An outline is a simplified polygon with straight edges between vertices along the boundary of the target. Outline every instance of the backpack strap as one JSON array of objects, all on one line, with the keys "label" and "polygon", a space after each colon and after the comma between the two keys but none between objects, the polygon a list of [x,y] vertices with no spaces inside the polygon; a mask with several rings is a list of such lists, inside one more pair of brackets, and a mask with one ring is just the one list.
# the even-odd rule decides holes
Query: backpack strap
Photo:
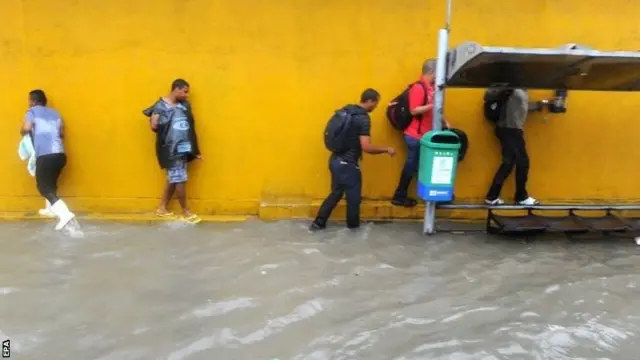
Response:
[{"label": "backpack strap", "polygon": [[[423,81],[419,81],[414,84],[418,84],[423,88],[424,94],[423,106],[427,105],[428,100],[428,96],[427,89],[422,82]],[[420,114],[419,125],[419,133],[423,132],[422,131],[423,121],[423,116],[425,114],[422,114],[421,116]]]},{"label": "backpack strap", "polygon": [[499,121],[504,119],[506,116],[508,102],[513,94],[513,90],[511,89],[505,89],[503,94],[499,94],[499,96],[503,102],[502,107],[499,116]]}]

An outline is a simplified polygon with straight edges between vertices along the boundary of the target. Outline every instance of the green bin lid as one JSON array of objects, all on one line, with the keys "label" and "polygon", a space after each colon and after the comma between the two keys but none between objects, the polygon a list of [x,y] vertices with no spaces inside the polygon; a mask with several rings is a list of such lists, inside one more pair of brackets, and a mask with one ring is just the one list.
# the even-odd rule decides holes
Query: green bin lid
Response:
[{"label": "green bin lid", "polygon": [[[451,131],[447,130],[433,130],[424,134],[420,141],[421,145],[433,148],[457,150],[461,148],[460,140],[457,134]],[[452,137],[456,139],[458,143],[445,143],[433,142],[432,139],[437,136]]]}]

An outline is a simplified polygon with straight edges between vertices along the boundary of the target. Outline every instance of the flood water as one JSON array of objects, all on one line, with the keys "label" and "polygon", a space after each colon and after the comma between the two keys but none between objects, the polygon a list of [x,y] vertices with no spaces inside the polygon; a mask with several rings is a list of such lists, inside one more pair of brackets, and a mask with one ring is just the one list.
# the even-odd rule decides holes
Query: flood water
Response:
[{"label": "flood water", "polygon": [[201,359],[205,360],[342,359],[640,359],[640,247],[630,240],[602,239],[572,240],[546,237],[530,242],[478,234],[440,234],[426,239],[419,235],[420,224],[369,224],[356,233],[335,226],[322,233],[309,234],[306,222],[252,222],[187,226],[177,224],[143,225],[84,223],[84,239],[73,239],[53,231],[53,224],[39,223],[1,224],[0,234],[0,340],[11,339],[11,359],[54,360]]}]

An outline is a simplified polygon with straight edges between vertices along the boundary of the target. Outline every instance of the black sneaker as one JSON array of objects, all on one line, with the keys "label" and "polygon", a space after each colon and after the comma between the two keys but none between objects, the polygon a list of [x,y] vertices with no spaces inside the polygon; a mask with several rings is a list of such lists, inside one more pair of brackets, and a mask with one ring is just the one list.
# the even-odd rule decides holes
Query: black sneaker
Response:
[{"label": "black sneaker", "polygon": [[402,199],[400,198],[393,198],[391,202],[394,206],[405,207],[409,208],[414,207],[417,205],[417,201],[413,199],[407,198]]},{"label": "black sneaker", "polygon": [[316,224],[315,222],[310,225],[309,230],[313,232],[315,231],[324,230],[326,227],[326,225],[322,226],[323,225]]}]

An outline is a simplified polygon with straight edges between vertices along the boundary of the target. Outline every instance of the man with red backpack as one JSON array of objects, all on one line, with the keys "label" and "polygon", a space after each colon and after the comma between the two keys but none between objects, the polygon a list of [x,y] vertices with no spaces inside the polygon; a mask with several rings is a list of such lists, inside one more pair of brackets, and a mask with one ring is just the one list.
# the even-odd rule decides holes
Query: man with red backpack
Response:
[{"label": "man with red backpack", "polygon": [[[436,60],[430,59],[423,64],[421,79],[412,85],[402,94],[391,103],[388,109],[387,114],[393,126],[400,130],[403,130],[405,142],[407,146],[407,158],[396,190],[392,200],[392,205],[406,207],[414,207],[418,202],[408,197],[408,190],[412,179],[417,172],[419,164],[420,140],[425,133],[431,131],[433,127],[434,84],[435,78]],[[443,127],[450,128],[449,124],[444,120]]]}]

